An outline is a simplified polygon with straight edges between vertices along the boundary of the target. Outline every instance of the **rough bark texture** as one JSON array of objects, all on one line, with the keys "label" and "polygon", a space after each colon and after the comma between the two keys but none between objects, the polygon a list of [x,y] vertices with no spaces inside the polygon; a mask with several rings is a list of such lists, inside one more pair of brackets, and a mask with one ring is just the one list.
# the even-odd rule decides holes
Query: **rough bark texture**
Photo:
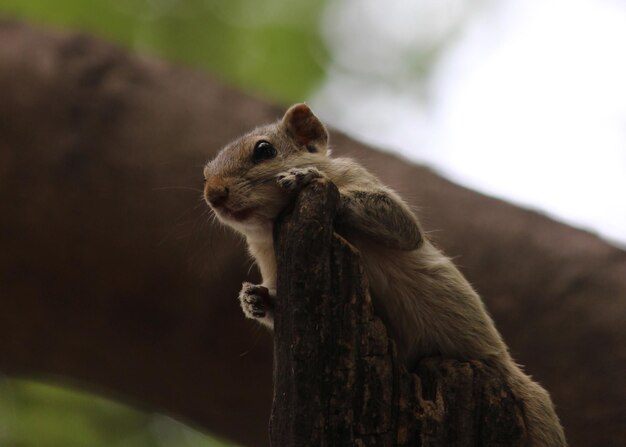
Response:
[{"label": "rough bark texture", "polygon": [[[0,371],[5,374],[55,379],[72,383],[175,416],[248,445],[266,445],[271,395],[271,336],[242,317],[236,298],[242,279],[253,280],[244,246],[233,233],[209,223],[199,192],[184,188],[201,188],[201,165],[226,143],[248,129],[280,117],[284,110],[227,88],[199,74],[127,52],[106,43],[82,35],[44,31],[14,22],[0,23]],[[354,156],[418,208],[425,227],[479,290],[517,361],[552,393],[572,446],[620,446],[626,437],[626,254],[595,236],[453,184],[425,168],[367,147],[334,132],[331,138],[336,154]]]},{"label": "rough bark texture", "polygon": [[398,363],[394,345],[380,319],[375,316],[358,253],[348,242],[334,233],[332,224],[339,198],[335,185],[325,180],[317,180],[301,192],[292,211],[288,213],[277,230],[275,240],[278,263],[278,279],[274,350],[275,386],[270,431],[273,446],[289,447],[294,446],[523,446],[526,439],[521,407],[498,373],[478,362],[463,362],[438,358],[424,359],[413,375]]}]

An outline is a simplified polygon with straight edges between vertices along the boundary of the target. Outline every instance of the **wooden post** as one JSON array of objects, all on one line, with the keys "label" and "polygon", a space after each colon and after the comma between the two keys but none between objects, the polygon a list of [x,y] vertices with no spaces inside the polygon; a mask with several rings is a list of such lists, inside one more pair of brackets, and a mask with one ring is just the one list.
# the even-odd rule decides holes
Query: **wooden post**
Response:
[{"label": "wooden post", "polygon": [[480,362],[462,362],[450,359],[430,358],[421,361],[415,374],[408,373],[398,362],[394,345],[380,319],[374,315],[367,284],[357,250],[333,231],[332,223],[339,201],[336,186],[324,180],[316,180],[304,189],[275,229],[275,243],[278,262],[278,297],[275,318],[275,374],[274,397],[270,426],[270,438],[273,446],[477,446],[516,446],[524,444],[525,434],[521,409],[511,392],[496,372]]}]

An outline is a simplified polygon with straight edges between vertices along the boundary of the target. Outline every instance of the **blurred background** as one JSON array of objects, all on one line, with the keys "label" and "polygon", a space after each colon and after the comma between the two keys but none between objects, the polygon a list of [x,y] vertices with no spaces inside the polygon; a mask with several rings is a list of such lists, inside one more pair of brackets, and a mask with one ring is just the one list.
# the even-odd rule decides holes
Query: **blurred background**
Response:
[{"label": "blurred background", "polygon": [[[18,19],[64,29],[83,31],[118,43],[136,52],[158,56],[202,71],[224,83],[280,104],[306,100],[324,121],[358,139],[425,164],[463,185],[551,215],[572,225],[596,232],[618,246],[626,245],[626,3],[618,0],[387,0],[303,0],[214,1],[207,0],[0,0],[0,17]],[[41,382],[0,378],[0,446],[198,446],[227,445],[161,415],[146,414],[95,396]]]}]

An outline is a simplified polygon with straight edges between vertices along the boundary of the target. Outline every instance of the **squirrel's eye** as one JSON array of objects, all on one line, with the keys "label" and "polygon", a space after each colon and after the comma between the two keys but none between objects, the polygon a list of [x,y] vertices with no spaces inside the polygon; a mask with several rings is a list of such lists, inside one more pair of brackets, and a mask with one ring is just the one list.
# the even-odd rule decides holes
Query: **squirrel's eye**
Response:
[{"label": "squirrel's eye", "polygon": [[261,140],[256,143],[253,151],[252,158],[255,163],[260,161],[274,158],[276,156],[277,152],[274,146],[270,143],[263,140]]}]

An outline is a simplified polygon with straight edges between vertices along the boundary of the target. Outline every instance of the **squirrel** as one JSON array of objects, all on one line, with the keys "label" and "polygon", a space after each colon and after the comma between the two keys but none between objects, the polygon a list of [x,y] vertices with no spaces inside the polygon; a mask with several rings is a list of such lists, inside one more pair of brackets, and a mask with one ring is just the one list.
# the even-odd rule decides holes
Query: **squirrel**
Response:
[{"label": "squirrel", "polygon": [[369,281],[375,311],[385,323],[397,346],[399,355],[409,370],[419,359],[429,355],[440,355],[462,360],[477,359],[493,366],[501,372],[516,395],[523,403],[529,446],[566,446],[565,436],[548,392],[526,375],[514,361],[479,296],[453,263],[427,239],[416,216],[399,196],[358,163],[348,158],[330,158],[328,130],[306,104],[296,104],[288,109],[281,120],[255,129],[224,147],[204,168],[204,197],[219,220],[245,236],[250,253],[256,261],[263,279],[262,285],[244,282],[239,297],[244,314],[271,328],[273,324],[273,304],[276,292],[276,263],[273,241],[273,221],[304,185],[316,178],[326,177],[336,185],[341,195],[335,229],[361,252],[364,270]]}]

